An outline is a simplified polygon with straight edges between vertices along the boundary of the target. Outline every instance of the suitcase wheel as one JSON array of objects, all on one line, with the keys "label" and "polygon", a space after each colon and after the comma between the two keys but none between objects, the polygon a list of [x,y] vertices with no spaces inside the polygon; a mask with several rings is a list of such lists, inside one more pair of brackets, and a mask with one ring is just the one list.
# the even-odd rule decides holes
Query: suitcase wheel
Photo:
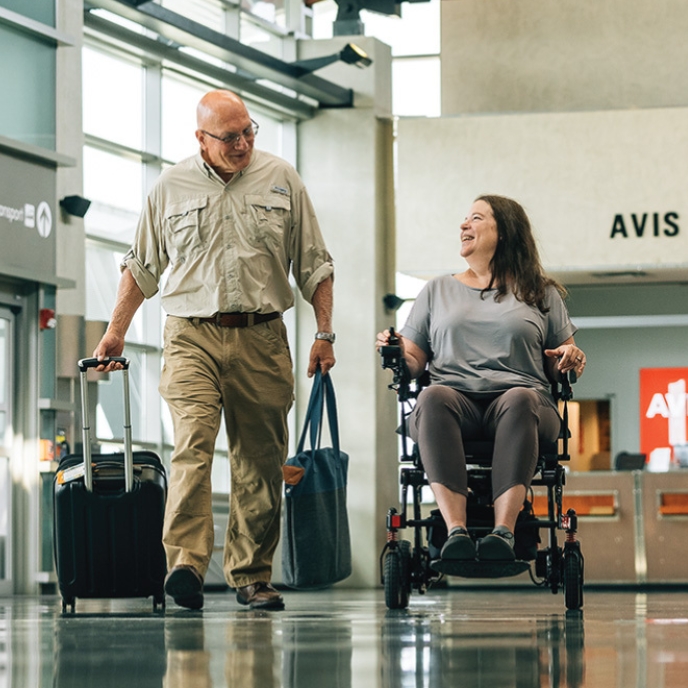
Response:
[{"label": "suitcase wheel", "polygon": [[164,595],[161,597],[153,597],[153,611],[155,612],[159,610],[164,612],[166,607],[165,597]]}]

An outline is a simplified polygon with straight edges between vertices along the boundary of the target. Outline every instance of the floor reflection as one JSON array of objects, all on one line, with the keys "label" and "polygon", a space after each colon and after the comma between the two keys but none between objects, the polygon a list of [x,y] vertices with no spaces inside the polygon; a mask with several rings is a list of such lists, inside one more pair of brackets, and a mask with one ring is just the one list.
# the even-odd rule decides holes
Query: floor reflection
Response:
[{"label": "floor reflection", "polygon": [[459,685],[463,688],[478,688],[498,686],[505,688],[531,688],[535,686],[578,688],[584,685],[585,668],[583,615],[579,613],[544,618],[491,621],[433,617],[422,614],[410,614],[404,622],[396,612],[388,612],[382,633],[382,687],[387,688],[436,688]]},{"label": "floor reflection", "polygon": [[385,608],[382,591],[352,591],[339,589],[314,593],[288,593],[286,612],[252,612],[239,607],[230,594],[210,594],[202,613],[169,608],[165,613],[151,613],[149,605],[135,600],[81,602],[76,614],[62,614],[58,597],[0,597],[0,688],[251,688],[604,688],[684,688],[688,683],[688,593],[684,591],[650,593],[620,592],[587,592],[584,613],[564,612],[562,599],[541,592],[444,590],[413,598],[409,611],[391,612]]}]

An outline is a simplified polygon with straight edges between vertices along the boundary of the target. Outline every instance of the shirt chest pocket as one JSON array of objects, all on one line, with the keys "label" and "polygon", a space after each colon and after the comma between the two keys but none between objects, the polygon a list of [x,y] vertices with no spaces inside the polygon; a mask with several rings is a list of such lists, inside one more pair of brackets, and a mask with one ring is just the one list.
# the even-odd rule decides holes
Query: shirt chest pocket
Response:
[{"label": "shirt chest pocket", "polygon": [[165,227],[168,243],[177,253],[182,254],[204,246],[206,242],[207,227],[204,227],[204,216],[208,203],[207,197],[199,197],[168,205],[165,210]]},{"label": "shirt chest pocket", "polygon": [[290,224],[291,206],[289,197],[280,195],[263,196],[254,194],[245,196],[247,214],[250,222],[254,240],[260,243],[276,243],[281,244],[286,231]]}]

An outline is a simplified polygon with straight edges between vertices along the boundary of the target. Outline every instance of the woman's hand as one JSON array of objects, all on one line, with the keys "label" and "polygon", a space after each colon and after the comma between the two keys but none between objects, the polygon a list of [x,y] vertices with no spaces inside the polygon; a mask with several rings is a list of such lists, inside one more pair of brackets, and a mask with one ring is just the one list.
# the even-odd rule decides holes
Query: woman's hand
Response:
[{"label": "woman's hand", "polygon": [[[424,351],[413,342],[413,340],[405,338],[399,334],[395,333],[398,338],[398,344],[401,348],[401,352],[407,364],[412,378],[417,378],[424,371],[428,361],[428,358]],[[376,341],[375,345],[378,352],[382,346],[390,345],[391,331],[385,330],[376,335]]]},{"label": "woman's hand", "polygon": [[389,344],[389,340],[391,336],[390,331],[386,329],[383,332],[377,333],[376,337],[375,348],[379,351],[381,347]]},{"label": "woman's hand", "polygon": [[552,360],[552,369],[564,375],[573,369],[578,377],[582,376],[586,363],[586,357],[583,351],[575,345],[573,338],[571,337],[555,349],[545,349],[543,354]]}]

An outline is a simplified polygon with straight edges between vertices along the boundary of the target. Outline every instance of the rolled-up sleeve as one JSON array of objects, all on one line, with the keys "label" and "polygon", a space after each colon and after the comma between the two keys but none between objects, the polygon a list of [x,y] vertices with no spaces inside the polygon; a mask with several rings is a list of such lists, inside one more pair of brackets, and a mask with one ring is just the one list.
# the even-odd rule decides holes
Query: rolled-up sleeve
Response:
[{"label": "rolled-up sleeve", "polygon": [[292,198],[292,221],[290,251],[290,258],[292,262],[292,271],[297,284],[305,300],[310,303],[317,286],[323,281],[334,274],[334,267],[333,260],[325,245],[315,213],[313,206],[305,188],[301,188]]},{"label": "rolled-up sleeve", "polygon": [[120,270],[129,269],[133,277],[146,299],[150,298],[158,292],[160,279],[169,262],[164,246],[163,235],[160,223],[160,214],[156,211],[154,193],[147,200],[146,207],[141,214],[132,246],[122,260],[120,266]]}]

